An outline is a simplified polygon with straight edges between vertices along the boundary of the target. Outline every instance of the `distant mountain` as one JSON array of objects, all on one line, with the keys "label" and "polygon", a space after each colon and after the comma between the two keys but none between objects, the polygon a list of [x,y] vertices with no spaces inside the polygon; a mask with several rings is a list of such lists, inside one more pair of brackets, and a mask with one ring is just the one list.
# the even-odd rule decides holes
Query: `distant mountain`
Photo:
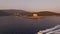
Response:
[{"label": "distant mountain", "polygon": [[41,16],[60,16],[60,13],[57,13],[49,11],[43,11],[39,12],[34,12],[37,14]]},{"label": "distant mountain", "polygon": [[14,9],[11,9],[7,10],[0,10],[1,11],[9,13],[11,15],[15,15],[13,14],[17,15],[16,14],[22,15],[26,15],[31,14],[31,13],[24,10],[18,10]]},{"label": "distant mountain", "polygon": [[45,11],[35,12],[31,13],[33,12],[29,12],[24,10],[18,10],[14,9],[10,9],[8,10],[0,10],[0,15],[17,15],[28,16],[32,16],[34,14],[38,14],[40,16],[60,16],[60,13],[50,12],[52,11]]}]

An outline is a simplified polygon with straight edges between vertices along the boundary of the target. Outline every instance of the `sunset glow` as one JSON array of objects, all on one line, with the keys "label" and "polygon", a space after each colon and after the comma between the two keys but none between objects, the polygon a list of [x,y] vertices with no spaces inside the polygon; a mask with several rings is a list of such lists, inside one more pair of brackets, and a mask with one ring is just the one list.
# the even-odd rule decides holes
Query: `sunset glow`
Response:
[{"label": "sunset glow", "polygon": [[49,11],[60,12],[60,0],[0,0],[0,9],[14,9],[25,10],[29,12],[33,12],[44,11],[48,10]]}]

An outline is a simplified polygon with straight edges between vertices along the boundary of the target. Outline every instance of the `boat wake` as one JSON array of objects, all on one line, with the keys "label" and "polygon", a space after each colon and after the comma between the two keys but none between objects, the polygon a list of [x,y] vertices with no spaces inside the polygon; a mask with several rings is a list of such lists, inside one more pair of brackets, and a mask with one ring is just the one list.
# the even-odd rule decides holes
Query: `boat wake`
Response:
[{"label": "boat wake", "polygon": [[37,32],[37,34],[60,34],[60,25],[58,25],[52,28],[41,31]]}]

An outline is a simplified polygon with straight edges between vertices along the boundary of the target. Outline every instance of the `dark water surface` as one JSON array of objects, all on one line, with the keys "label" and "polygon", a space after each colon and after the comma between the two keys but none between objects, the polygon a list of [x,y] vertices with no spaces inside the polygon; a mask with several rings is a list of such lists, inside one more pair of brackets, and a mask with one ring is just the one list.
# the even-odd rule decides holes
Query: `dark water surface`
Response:
[{"label": "dark water surface", "polygon": [[59,25],[60,23],[60,17],[53,16],[49,16],[44,18],[36,19],[32,19],[20,17],[10,16],[2,16],[4,17],[0,17],[0,34],[34,34],[39,31],[42,30],[50,28],[56,26],[54,25]]}]

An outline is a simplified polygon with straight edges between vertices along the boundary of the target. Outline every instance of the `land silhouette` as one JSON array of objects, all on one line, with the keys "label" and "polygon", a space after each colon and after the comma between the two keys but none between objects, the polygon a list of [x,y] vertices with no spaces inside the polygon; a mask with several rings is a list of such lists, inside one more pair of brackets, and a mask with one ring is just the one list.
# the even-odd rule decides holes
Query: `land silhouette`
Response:
[{"label": "land silhouette", "polygon": [[50,11],[46,11],[34,12],[30,12],[23,10],[18,10],[14,9],[10,9],[8,10],[0,10],[0,16],[9,16],[14,15],[12,16],[16,15],[14,16],[21,16],[19,15],[24,16],[32,16],[34,14],[38,14],[38,16],[60,16],[60,13],[58,13]]}]

